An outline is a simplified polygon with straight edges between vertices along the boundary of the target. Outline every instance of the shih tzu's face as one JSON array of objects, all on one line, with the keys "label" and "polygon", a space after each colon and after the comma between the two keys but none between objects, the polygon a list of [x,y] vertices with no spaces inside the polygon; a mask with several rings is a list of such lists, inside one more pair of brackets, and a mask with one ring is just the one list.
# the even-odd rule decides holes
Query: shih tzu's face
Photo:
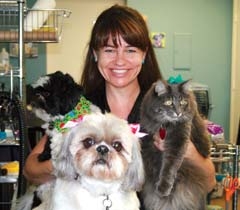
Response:
[{"label": "shih tzu's face", "polygon": [[98,113],[96,114],[92,114],[86,115],[81,123],[77,126],[71,129],[62,140],[62,144],[61,149],[55,159],[53,158],[54,165],[57,172],[57,176],[72,177],[76,175],[83,177],[83,176],[105,181],[123,180],[126,188],[131,189],[139,188],[143,181],[143,168],[138,139],[132,132],[127,122],[116,117],[111,114],[104,114]]},{"label": "shih tzu's face", "polygon": [[82,129],[77,131],[76,137],[75,135],[72,143],[70,146],[70,152],[73,157],[75,166],[79,174],[84,176],[93,177],[97,179],[108,180],[114,180],[123,177],[127,170],[128,166],[131,160],[131,145],[125,143],[122,137],[119,133],[112,133],[112,130],[108,128],[111,125],[104,125],[102,128],[98,127],[88,127],[91,129],[96,131],[92,132],[84,132]]}]

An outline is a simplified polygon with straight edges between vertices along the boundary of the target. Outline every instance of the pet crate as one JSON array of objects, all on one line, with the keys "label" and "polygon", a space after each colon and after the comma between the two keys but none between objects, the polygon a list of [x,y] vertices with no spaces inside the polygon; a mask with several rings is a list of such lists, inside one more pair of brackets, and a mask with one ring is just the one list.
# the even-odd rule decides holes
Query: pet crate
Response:
[{"label": "pet crate", "polygon": [[193,91],[196,98],[197,103],[198,105],[198,109],[201,115],[202,115],[206,118],[210,117],[209,116],[209,110],[210,106],[209,101],[209,97],[208,90],[195,90]]},{"label": "pet crate", "polygon": [[[62,33],[62,29],[64,18],[70,17],[71,11],[64,9],[24,9],[24,14],[23,32],[24,42],[59,42],[61,38]],[[0,1],[0,42],[18,42],[19,30],[19,13],[17,5],[13,6],[8,4],[2,4]]]},{"label": "pet crate", "polygon": [[198,108],[199,113],[204,117],[207,118],[209,117],[210,105],[209,89],[208,86],[201,84],[197,83],[193,83],[192,86],[191,86],[197,102]]}]

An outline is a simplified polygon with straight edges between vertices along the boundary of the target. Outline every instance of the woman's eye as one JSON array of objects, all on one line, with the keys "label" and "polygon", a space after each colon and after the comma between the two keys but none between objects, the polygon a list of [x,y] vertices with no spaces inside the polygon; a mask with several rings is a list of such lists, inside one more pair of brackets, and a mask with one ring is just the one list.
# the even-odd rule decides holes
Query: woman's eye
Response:
[{"label": "woman's eye", "polygon": [[121,143],[121,142],[116,141],[116,143],[115,141],[112,145],[114,149],[118,152],[120,152],[121,151],[123,147]]},{"label": "woman's eye", "polygon": [[114,51],[111,49],[107,49],[103,52],[105,52],[109,53]]},{"label": "woman's eye", "polygon": [[172,104],[172,100],[168,100],[164,102],[164,105],[169,106],[173,105]]},{"label": "woman's eye", "polygon": [[104,47],[104,52],[107,53],[111,53],[115,52],[115,48],[109,47],[105,48]]},{"label": "woman's eye", "polygon": [[128,49],[127,52],[130,53],[135,53],[137,51],[134,49]]},{"label": "woman's eye", "polygon": [[91,146],[95,144],[95,140],[91,138],[85,138],[87,139],[83,140],[83,144],[86,149],[90,148]]}]

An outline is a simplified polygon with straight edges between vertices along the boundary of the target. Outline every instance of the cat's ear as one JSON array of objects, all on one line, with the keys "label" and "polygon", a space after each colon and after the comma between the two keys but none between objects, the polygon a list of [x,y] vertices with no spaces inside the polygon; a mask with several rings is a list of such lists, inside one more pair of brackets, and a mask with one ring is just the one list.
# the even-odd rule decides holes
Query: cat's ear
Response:
[{"label": "cat's ear", "polygon": [[189,79],[181,83],[181,86],[184,92],[191,91],[192,84],[190,83],[192,83],[192,79]]},{"label": "cat's ear", "polygon": [[166,92],[167,90],[166,83],[163,82],[165,81],[159,80],[155,83],[155,91],[159,97],[161,94],[167,93]]}]

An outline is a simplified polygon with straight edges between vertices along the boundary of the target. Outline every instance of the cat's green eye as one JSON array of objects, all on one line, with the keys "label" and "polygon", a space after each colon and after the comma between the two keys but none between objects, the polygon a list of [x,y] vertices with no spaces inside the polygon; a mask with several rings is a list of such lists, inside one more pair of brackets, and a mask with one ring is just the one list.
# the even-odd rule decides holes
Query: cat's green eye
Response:
[{"label": "cat's green eye", "polygon": [[164,102],[164,105],[169,106],[173,105],[172,104],[172,100],[168,100]]},{"label": "cat's green eye", "polygon": [[185,100],[181,100],[180,103],[180,105],[185,106],[183,105],[187,105],[187,101]]}]

